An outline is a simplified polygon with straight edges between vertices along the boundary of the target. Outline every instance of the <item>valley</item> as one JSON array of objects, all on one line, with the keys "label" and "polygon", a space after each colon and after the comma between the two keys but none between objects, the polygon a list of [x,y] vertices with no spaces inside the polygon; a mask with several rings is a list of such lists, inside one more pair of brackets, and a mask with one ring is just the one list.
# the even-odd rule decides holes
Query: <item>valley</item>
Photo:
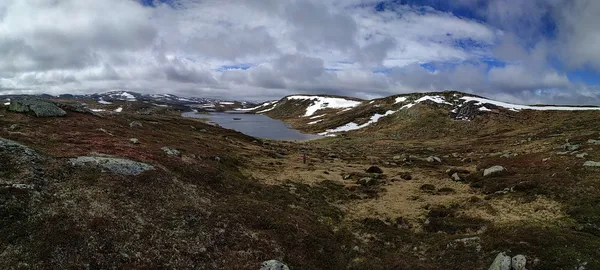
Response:
[{"label": "valley", "polygon": [[[43,97],[66,111],[64,116],[38,118],[31,113],[10,111],[11,105],[0,109],[0,200],[0,266],[4,269],[49,268],[99,268],[258,269],[264,261],[278,260],[292,269],[488,269],[500,252],[510,256],[525,255],[527,269],[600,269],[600,164],[600,110],[595,107],[559,107],[512,105],[458,92],[451,92],[419,93],[369,100],[330,96],[293,96],[260,104],[224,101],[227,109],[266,115],[283,121],[302,132],[327,136],[321,139],[295,142],[263,139],[207,124],[199,119],[181,117],[181,113],[221,106],[219,101],[191,104],[171,96],[172,101],[145,100],[132,93],[117,93],[116,99],[107,96],[65,97]],[[76,158],[85,157],[90,161],[78,164]],[[301,157],[302,153],[308,156],[306,164]]]}]

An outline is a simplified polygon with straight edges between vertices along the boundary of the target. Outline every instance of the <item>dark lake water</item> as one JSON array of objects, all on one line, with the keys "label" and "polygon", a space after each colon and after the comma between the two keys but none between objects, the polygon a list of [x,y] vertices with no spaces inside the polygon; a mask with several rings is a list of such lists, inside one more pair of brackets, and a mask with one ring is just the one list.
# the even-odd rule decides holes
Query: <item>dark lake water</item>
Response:
[{"label": "dark lake water", "polygon": [[[278,140],[306,140],[310,139],[321,138],[321,136],[310,134],[304,134],[297,130],[293,129],[285,123],[279,120],[273,119],[267,116],[258,114],[226,113],[197,114],[193,112],[183,113],[183,117],[202,118],[209,119],[224,128],[232,129],[251,136],[260,138]],[[235,120],[232,118],[242,118],[239,120]]]}]

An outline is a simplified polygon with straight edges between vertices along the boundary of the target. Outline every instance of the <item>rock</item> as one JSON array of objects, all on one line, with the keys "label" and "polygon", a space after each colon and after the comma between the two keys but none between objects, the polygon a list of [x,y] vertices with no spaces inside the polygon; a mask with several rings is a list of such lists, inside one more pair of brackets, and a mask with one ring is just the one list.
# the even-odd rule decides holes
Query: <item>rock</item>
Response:
[{"label": "rock", "polygon": [[139,127],[143,127],[142,123],[138,121],[133,121],[129,124],[130,128]]},{"label": "rock", "polygon": [[348,173],[344,174],[343,173],[342,178],[343,180],[347,180],[351,178],[353,176],[350,174],[346,174]]},{"label": "rock", "polygon": [[403,172],[399,174],[400,178],[401,178],[405,180],[412,180],[412,175],[408,172]]},{"label": "rock", "polygon": [[135,138],[130,138],[129,141],[134,144],[139,144],[139,142],[140,144],[139,139]]},{"label": "rock", "polygon": [[583,165],[583,166],[588,167],[600,167],[600,162],[590,161],[586,161]]},{"label": "rock", "polygon": [[431,162],[435,162],[440,163],[443,161],[438,157],[434,156],[430,156],[428,157],[427,157],[426,161]]},{"label": "rock", "polygon": [[153,166],[148,164],[120,158],[99,157],[87,156],[82,156],[70,159],[71,166],[97,166],[103,169],[116,174],[127,175],[137,175],[145,171],[152,170],[155,168]]},{"label": "rock", "polygon": [[10,157],[12,162],[13,161],[19,164],[28,164],[30,165],[36,163],[43,158],[32,149],[13,141],[2,138],[0,138],[0,155],[6,155]]},{"label": "rock", "polygon": [[12,131],[14,131],[18,129],[19,127],[19,125],[17,124],[13,124],[11,125],[10,125],[8,129]]},{"label": "rock", "polygon": [[493,166],[484,170],[484,172],[483,176],[492,176],[497,174],[506,170],[504,167],[496,165],[497,166]]},{"label": "rock", "polygon": [[499,253],[491,265],[488,269],[489,270],[511,270],[511,257],[506,255],[504,254],[506,253]]},{"label": "rock", "polygon": [[399,155],[396,155],[395,157],[394,155],[392,159],[395,161],[399,161],[403,160],[403,157]]},{"label": "rock", "polygon": [[524,255],[517,255],[512,258],[512,266],[513,270],[526,270],[525,265],[526,267],[526,259]]},{"label": "rock", "polygon": [[579,153],[581,154],[577,154],[576,157],[579,158],[584,158],[589,155],[586,153]]},{"label": "rock", "polygon": [[178,156],[181,155],[180,151],[164,146],[166,147],[162,147],[161,150],[163,150],[166,154],[170,155],[174,155]]},{"label": "rock", "polygon": [[339,158],[339,156],[333,153],[331,153],[327,155],[329,156],[327,157],[332,158]]},{"label": "rock", "polygon": [[374,180],[373,178],[369,177],[363,177],[357,181],[357,184],[364,186],[370,186],[374,184],[373,180]]},{"label": "rock", "polygon": [[37,99],[11,99],[9,109],[9,111],[25,113],[31,113],[38,117],[46,117],[65,116],[66,112],[62,109],[52,103]]},{"label": "rock", "polygon": [[451,176],[452,180],[457,181],[462,181],[463,179],[459,176],[458,172],[456,172]]},{"label": "rock", "polygon": [[262,263],[261,266],[260,270],[289,270],[289,267],[283,263],[279,261],[275,260],[270,260]]},{"label": "rock", "polygon": [[214,159],[215,161],[220,162],[221,162],[221,158],[217,156],[215,156]]},{"label": "rock", "polygon": [[447,175],[451,177],[453,175],[456,173],[463,174],[469,174],[471,173],[470,170],[469,170],[465,168],[455,167],[456,168],[452,168],[448,169],[445,171]]},{"label": "rock", "polygon": [[366,171],[368,173],[383,173],[382,169],[378,168],[380,167],[374,166],[369,167]]},{"label": "rock", "polygon": [[600,145],[600,140],[589,139],[587,142],[589,144]]},{"label": "rock", "polygon": [[565,151],[575,151],[580,149],[580,145],[578,144],[572,144],[568,142],[564,144],[560,147]]}]

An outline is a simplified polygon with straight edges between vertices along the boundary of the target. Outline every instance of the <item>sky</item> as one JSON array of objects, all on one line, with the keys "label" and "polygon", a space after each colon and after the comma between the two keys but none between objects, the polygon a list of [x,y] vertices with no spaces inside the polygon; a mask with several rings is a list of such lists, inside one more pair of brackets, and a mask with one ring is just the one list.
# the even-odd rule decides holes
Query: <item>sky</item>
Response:
[{"label": "sky", "polygon": [[361,0],[111,0],[93,1],[71,0],[1,0],[0,5],[0,94],[31,93],[88,93],[123,90],[145,93],[170,93],[179,95],[244,100],[260,100],[277,99],[290,94],[335,94],[369,99],[402,93],[456,90],[520,104],[577,104],[600,105],[600,26],[600,0],[401,0],[383,1]]}]

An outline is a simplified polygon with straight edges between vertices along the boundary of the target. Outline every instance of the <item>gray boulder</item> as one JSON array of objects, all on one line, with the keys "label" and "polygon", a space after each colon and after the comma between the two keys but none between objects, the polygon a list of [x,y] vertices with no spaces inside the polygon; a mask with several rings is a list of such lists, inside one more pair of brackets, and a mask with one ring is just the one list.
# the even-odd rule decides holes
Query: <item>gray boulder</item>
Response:
[{"label": "gray boulder", "polygon": [[108,171],[112,173],[124,175],[137,175],[143,172],[154,169],[154,167],[148,164],[120,158],[99,157],[89,156],[82,156],[70,159],[71,166],[88,166],[99,167],[104,170]]},{"label": "gray boulder", "polygon": [[504,167],[496,165],[497,166],[493,166],[484,170],[483,176],[490,176],[495,175],[506,170]]},{"label": "gray boulder", "polygon": [[261,266],[260,270],[289,270],[289,267],[283,263],[277,260],[270,260],[262,263]]},{"label": "gray boulder", "polygon": [[38,117],[46,117],[65,116],[66,112],[62,109],[52,103],[41,100],[35,99],[11,99],[9,111],[25,113],[31,113]]},{"label": "gray boulder", "polygon": [[488,269],[489,270],[511,270],[511,257],[506,255],[504,254],[506,253],[499,253],[491,265]]},{"label": "gray boulder", "polygon": [[162,147],[161,150],[163,150],[166,154],[170,155],[174,155],[179,156],[181,154],[180,151],[164,146],[166,147]]}]

